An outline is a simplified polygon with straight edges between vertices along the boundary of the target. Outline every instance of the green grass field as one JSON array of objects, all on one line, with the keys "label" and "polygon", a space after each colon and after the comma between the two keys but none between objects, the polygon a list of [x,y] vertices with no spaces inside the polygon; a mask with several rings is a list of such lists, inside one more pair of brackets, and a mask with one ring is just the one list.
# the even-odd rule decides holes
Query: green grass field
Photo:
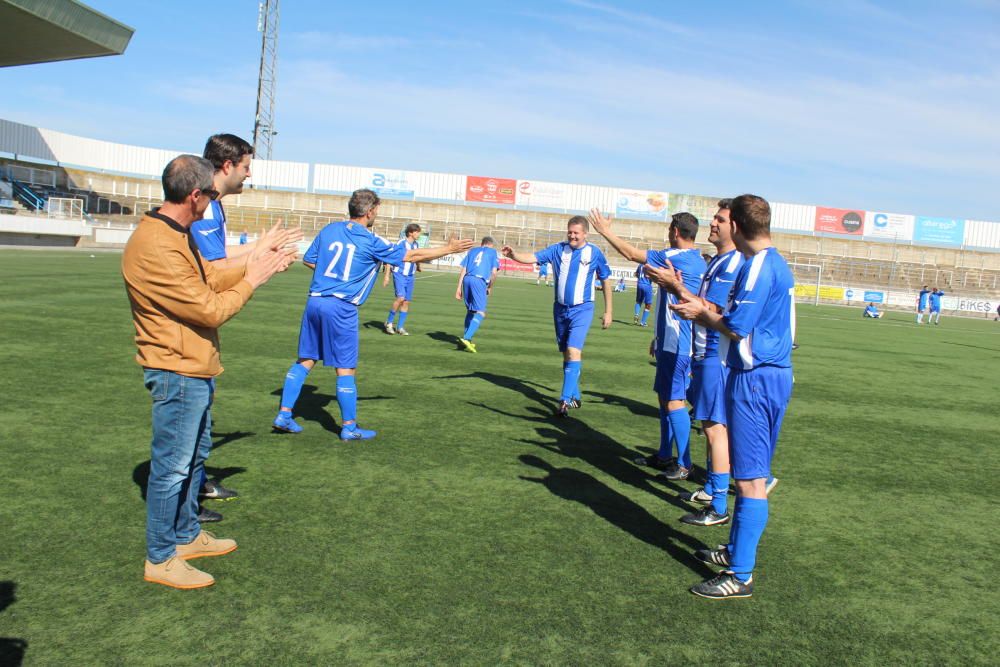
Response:
[{"label": "green grass field", "polygon": [[[338,419],[332,370],[316,368],[296,410],[305,431],[297,436],[273,434],[270,427],[285,372],[293,357],[309,273],[298,266],[266,286],[222,332],[224,365],[215,407],[216,443],[208,471],[242,494],[237,501],[211,504],[227,518],[209,529],[240,542],[235,554],[195,562],[218,579],[210,589],[183,592],[143,582],[144,510],[141,487],[148,469],[150,401],[135,361],[129,310],[115,253],[0,251],[0,326],[3,332],[0,515],[0,664],[78,665],[531,664],[592,665],[679,664],[995,664],[1000,646],[994,566],[998,554],[997,455],[1000,323],[943,317],[941,327],[916,327],[907,313],[863,322],[858,309],[800,305],[795,389],[774,465],[779,484],[759,554],[755,596],[751,600],[706,601],[686,589],[713,572],[690,557],[692,550],[725,541],[729,527],[695,529],[677,521],[689,508],[675,496],[695,483],[661,484],[629,460],[654,449],[659,438],[647,349],[651,330],[632,327],[632,293],[616,296],[616,322],[609,331],[592,328],[585,351],[583,408],[562,422],[551,417],[561,380],[561,362],[551,334],[551,290],[513,279],[500,280],[474,356],[454,348],[465,311],[453,297],[456,275],[425,272],[418,281],[406,339],[380,332],[392,291],[378,288],[361,312],[360,424],[380,431],[377,441],[343,444],[335,437]],[[696,460],[703,459],[703,440],[693,435]]]}]

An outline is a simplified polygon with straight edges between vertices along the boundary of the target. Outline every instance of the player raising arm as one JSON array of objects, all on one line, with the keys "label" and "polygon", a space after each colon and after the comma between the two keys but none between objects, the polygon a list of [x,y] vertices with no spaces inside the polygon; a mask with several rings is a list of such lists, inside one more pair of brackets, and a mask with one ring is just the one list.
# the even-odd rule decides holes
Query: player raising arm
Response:
[{"label": "player raising arm", "polygon": [[601,328],[606,329],[611,325],[613,312],[613,295],[609,279],[611,272],[606,260],[599,248],[587,242],[588,220],[582,216],[573,216],[567,222],[567,240],[534,253],[521,253],[508,246],[501,248],[504,256],[522,264],[551,263],[555,274],[555,299],[553,314],[557,345],[563,356],[563,383],[557,416],[566,417],[569,409],[580,407],[581,397],[579,386],[582,363],[582,350],[593,318],[594,276],[600,279],[603,289],[605,308]]},{"label": "player raising arm", "polygon": [[460,345],[472,353],[476,353],[476,347],[471,341],[486,315],[486,305],[499,268],[499,261],[492,237],[487,236],[482,239],[480,247],[469,252],[462,262],[455,299],[464,300],[467,310],[463,335],[460,339]]},{"label": "player raising arm", "polygon": [[275,429],[296,434],[303,429],[292,419],[292,412],[305,379],[318,359],[337,369],[337,399],[342,419],[341,440],[373,439],[377,432],[359,428],[356,422],[357,404],[355,376],[358,357],[358,309],[369,296],[382,263],[398,266],[405,262],[421,262],[468,250],[473,241],[450,239],[444,247],[407,250],[405,246],[392,243],[370,231],[377,217],[380,200],[374,190],[362,189],[354,192],[348,204],[350,220],[330,223],[318,234],[305,254],[302,262],[314,272],[300,330],[298,360],[287,371],[279,412],[273,423]]}]

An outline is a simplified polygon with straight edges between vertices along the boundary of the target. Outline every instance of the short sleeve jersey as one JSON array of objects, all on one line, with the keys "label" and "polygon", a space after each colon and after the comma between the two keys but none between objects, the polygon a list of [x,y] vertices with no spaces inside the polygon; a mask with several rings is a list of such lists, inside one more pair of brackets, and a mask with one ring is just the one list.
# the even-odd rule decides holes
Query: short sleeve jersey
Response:
[{"label": "short sleeve jersey", "polygon": [[[734,249],[728,252],[715,256],[709,263],[698,294],[709,302],[724,309],[728,305],[731,292],[737,275],[744,262],[743,254]],[[719,331],[695,323],[693,327],[693,358],[700,359],[717,356],[720,337]]]},{"label": "short sleeve jersey", "polygon": [[870,305],[865,308],[865,312],[870,315],[875,315],[878,311],[876,310],[878,309],[873,306]]},{"label": "short sleeve jersey", "polygon": [[221,202],[212,199],[205,211],[202,219],[191,224],[191,232],[200,253],[207,260],[211,261],[227,258],[226,241],[225,214]]},{"label": "short sleeve jersey", "polygon": [[794,279],[786,261],[774,247],[764,249],[745,261],[736,278],[728,306],[723,314],[723,321],[728,328],[742,338],[738,343],[721,336],[719,354],[723,363],[733,370],[751,370],[760,366],[791,367],[791,350],[795,334]]},{"label": "short sleeve jersey", "polygon": [[492,247],[481,246],[481,247],[470,250],[462,261],[461,265],[465,270],[467,276],[473,276],[489,283],[493,271],[499,268],[500,264],[497,251]]},{"label": "short sleeve jersey", "polygon": [[575,250],[568,242],[564,241],[552,245],[541,251],[535,253],[535,259],[539,264],[551,263],[554,270],[555,280],[555,301],[561,305],[572,306],[594,301],[594,284],[595,277],[603,281],[611,275],[610,268],[601,250],[589,242]]},{"label": "short sleeve jersey", "polygon": [[928,297],[930,290],[922,290],[919,292],[918,309],[924,309],[927,307]]},{"label": "short sleeve jersey", "polygon": [[[659,350],[683,356],[692,356],[692,338],[693,328],[691,322],[683,320],[667,306],[677,303],[677,297],[660,287],[658,293],[656,323],[656,337]],[[647,264],[660,268],[666,268],[668,260],[674,269],[682,272],[682,280],[686,288],[693,293],[697,293],[707,268],[705,262],[697,248],[682,249],[669,248],[662,250],[652,250],[647,252]]]},{"label": "short sleeve jersey", "polygon": [[398,266],[402,264],[407,250],[402,244],[391,242],[374,234],[363,225],[350,221],[330,223],[321,230],[305,253],[303,261],[315,265],[309,296],[332,296],[359,306],[364,303],[371,291],[382,263]]},{"label": "short sleeve jersey", "polygon": [[644,274],[643,269],[643,264],[638,264],[634,274],[637,279],[637,289],[647,288],[651,288],[651,282],[649,278]]},{"label": "short sleeve jersey", "polygon": [[[398,273],[404,276],[409,276],[414,275],[416,267],[416,263],[408,262],[404,262],[401,266],[393,266],[393,272]],[[405,238],[396,243],[404,248],[404,255],[406,251],[418,249],[420,244],[416,241],[407,241]]]}]

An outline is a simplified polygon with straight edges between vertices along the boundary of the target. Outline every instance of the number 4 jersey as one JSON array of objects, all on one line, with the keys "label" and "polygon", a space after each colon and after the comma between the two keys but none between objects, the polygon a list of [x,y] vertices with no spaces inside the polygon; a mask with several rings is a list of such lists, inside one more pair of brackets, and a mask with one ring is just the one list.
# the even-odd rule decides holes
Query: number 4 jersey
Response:
[{"label": "number 4 jersey", "polygon": [[394,244],[383,238],[374,234],[363,225],[350,221],[328,223],[318,234],[304,255],[303,261],[315,265],[309,296],[332,296],[359,306],[364,303],[371,291],[382,263],[399,266],[403,261],[408,249],[400,244]]}]

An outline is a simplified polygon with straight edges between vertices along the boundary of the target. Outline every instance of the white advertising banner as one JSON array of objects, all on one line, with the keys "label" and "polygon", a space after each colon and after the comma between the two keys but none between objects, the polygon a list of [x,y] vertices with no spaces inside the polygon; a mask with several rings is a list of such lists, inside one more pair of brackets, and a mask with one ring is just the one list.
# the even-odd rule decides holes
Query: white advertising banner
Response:
[{"label": "white advertising banner", "polygon": [[867,237],[890,239],[909,242],[913,239],[915,217],[911,215],[866,211],[865,216],[863,235]]},{"label": "white advertising banner", "polygon": [[566,184],[539,181],[518,180],[516,191],[516,206],[522,206],[563,210],[567,208],[567,188]]}]

